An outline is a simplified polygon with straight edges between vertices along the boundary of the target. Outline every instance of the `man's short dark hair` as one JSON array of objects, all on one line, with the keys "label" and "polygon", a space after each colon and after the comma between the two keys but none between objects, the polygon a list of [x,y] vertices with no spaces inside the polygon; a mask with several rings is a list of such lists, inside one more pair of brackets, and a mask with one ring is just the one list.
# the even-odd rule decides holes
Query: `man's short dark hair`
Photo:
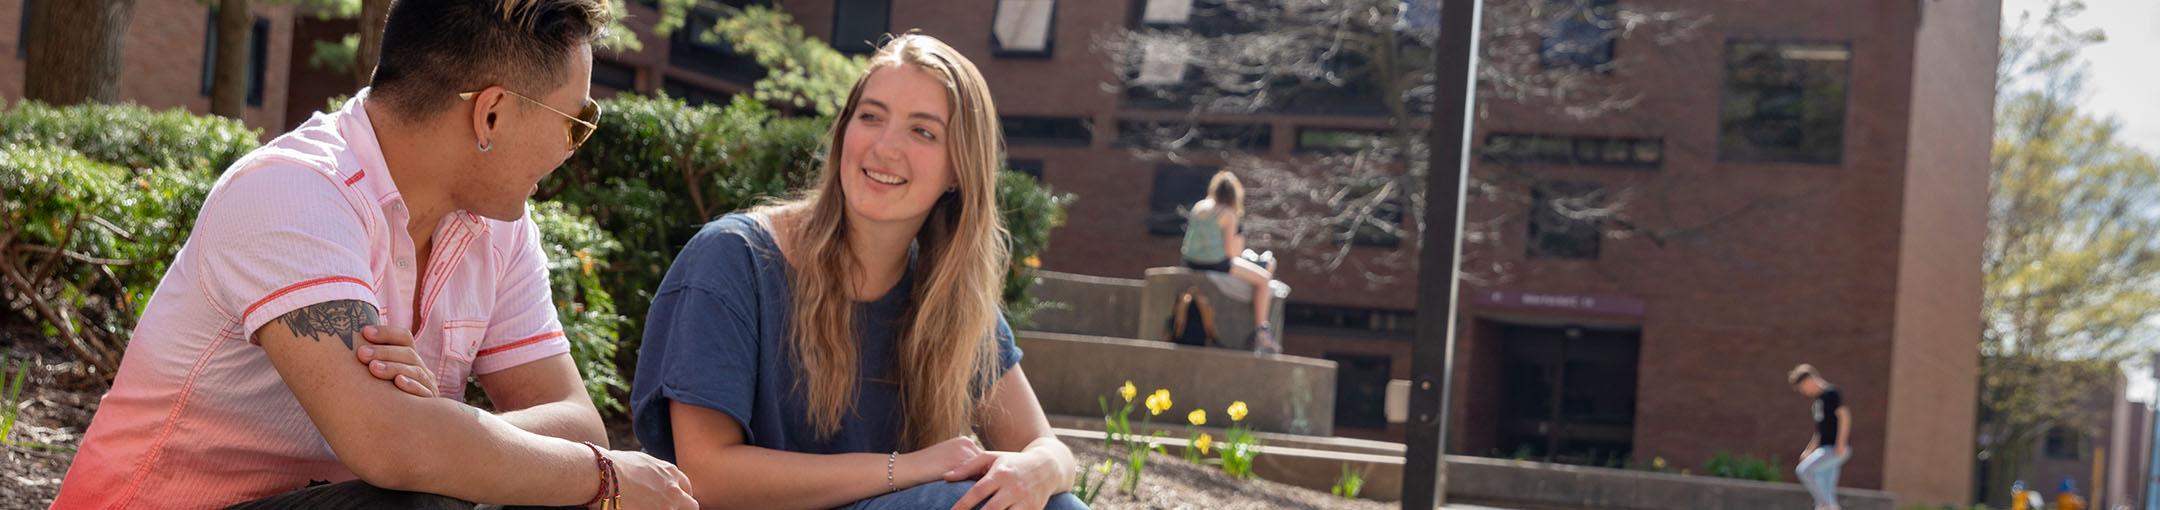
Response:
[{"label": "man's short dark hair", "polygon": [[524,94],[539,95],[560,87],[568,77],[568,54],[579,46],[595,40],[612,19],[605,0],[396,0],[388,10],[378,65],[372,75],[370,96],[385,101],[393,112],[407,120],[420,119],[454,101],[458,93],[499,85]]}]

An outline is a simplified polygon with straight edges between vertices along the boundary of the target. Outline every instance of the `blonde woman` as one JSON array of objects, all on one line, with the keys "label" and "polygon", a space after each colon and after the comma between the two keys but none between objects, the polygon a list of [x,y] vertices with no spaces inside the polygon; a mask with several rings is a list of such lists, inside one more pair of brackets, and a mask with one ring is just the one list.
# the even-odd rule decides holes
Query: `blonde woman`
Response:
[{"label": "blonde woman", "polygon": [[705,508],[992,509],[1086,508],[1068,491],[1076,470],[1071,452],[1055,438],[1018,362],[1021,357],[999,312],[1001,282],[1007,262],[1006,234],[995,206],[995,171],[1002,147],[998,118],[982,76],[959,52],[929,36],[905,35],[885,43],[854,87],[832,132],[823,175],[803,198],[712,221],[683,249],[654,297],[632,396],[635,430],[649,454],[676,462],[693,481],[694,496]]},{"label": "blonde woman", "polygon": [[1275,266],[1272,254],[1262,256],[1245,249],[1245,239],[1239,227],[1243,212],[1244,189],[1238,179],[1229,170],[1222,170],[1211,179],[1207,197],[1194,204],[1189,214],[1185,235],[1181,244],[1181,254],[1187,267],[1195,269],[1225,272],[1249,283],[1254,288],[1252,297],[1255,325],[1253,347],[1264,352],[1280,352],[1280,345],[1275,338],[1268,320],[1272,296],[1271,280]]}]

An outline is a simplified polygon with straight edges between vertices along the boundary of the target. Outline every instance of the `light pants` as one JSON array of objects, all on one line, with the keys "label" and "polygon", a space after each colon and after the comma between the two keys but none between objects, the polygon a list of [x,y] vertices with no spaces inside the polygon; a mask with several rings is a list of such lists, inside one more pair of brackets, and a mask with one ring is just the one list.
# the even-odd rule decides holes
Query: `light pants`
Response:
[{"label": "light pants", "polygon": [[1799,462],[1796,472],[1801,482],[1808,490],[1819,508],[1839,508],[1836,498],[1837,481],[1841,467],[1850,457],[1850,451],[1844,456],[1835,455],[1832,446],[1821,446],[1811,452]]}]

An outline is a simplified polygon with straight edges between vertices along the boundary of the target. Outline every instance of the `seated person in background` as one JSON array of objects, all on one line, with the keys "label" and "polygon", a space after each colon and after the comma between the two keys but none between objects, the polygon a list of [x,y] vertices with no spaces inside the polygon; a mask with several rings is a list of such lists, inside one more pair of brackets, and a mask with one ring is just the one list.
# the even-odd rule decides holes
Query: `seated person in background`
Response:
[{"label": "seated person in background", "polygon": [[[405,0],[391,5],[373,82],[335,113],[323,113],[239,160],[224,173],[204,202],[191,235],[148,303],[109,393],[104,396],[53,508],[472,508],[475,503],[558,506],[619,503],[637,509],[692,508],[687,479],[673,466],[642,453],[606,450],[607,435],[574,364],[551,298],[545,254],[525,202],[538,180],[562,163],[592,130],[599,111],[588,95],[592,41],[610,17],[602,0]],[[474,374],[496,409],[492,413],[461,403],[468,374]]]},{"label": "seated person in background", "polygon": [[1189,215],[1180,251],[1187,266],[1194,269],[1226,272],[1250,284],[1253,288],[1253,303],[1255,323],[1253,348],[1265,352],[1280,352],[1280,346],[1268,321],[1272,298],[1271,280],[1275,267],[1272,254],[1256,255],[1245,249],[1245,239],[1238,226],[1243,210],[1244,190],[1238,179],[1227,169],[1217,173],[1210,182],[1208,197],[1194,204]]},{"label": "seated person in background", "polygon": [[1020,366],[1021,356],[999,311],[1003,277],[1010,262],[995,195],[1001,132],[985,81],[970,61],[941,41],[913,33],[889,41],[871,58],[832,129],[824,170],[804,197],[712,221],[683,248],[654,295],[631,397],[634,429],[649,453],[678,463],[694,483],[696,499],[706,508],[799,509],[1083,509],[1070,493],[1077,465],[1070,450],[1056,437]]}]

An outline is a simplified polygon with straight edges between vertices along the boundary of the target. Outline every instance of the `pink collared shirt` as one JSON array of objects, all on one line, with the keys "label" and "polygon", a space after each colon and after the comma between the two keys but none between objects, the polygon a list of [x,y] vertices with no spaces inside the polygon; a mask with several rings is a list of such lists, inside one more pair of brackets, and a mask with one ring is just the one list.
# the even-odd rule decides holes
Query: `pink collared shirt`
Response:
[{"label": "pink collared shirt", "polygon": [[[323,113],[240,159],[223,175],[208,196],[190,236],[150,300],[124,356],[115,384],[102,400],[53,508],[216,508],[301,488],[313,480],[340,481],[356,478],[340,462],[254,340],[257,329],[295,309],[334,300],[360,300],[376,306],[385,324],[415,332],[415,344],[445,398],[461,399],[468,375],[490,373],[569,352],[552,301],[539,235],[529,217],[503,223],[460,211],[443,216],[436,231],[424,288],[420,287],[405,205],[386,168],[361,92],[337,113]],[[420,317],[412,316],[417,295]]]}]

